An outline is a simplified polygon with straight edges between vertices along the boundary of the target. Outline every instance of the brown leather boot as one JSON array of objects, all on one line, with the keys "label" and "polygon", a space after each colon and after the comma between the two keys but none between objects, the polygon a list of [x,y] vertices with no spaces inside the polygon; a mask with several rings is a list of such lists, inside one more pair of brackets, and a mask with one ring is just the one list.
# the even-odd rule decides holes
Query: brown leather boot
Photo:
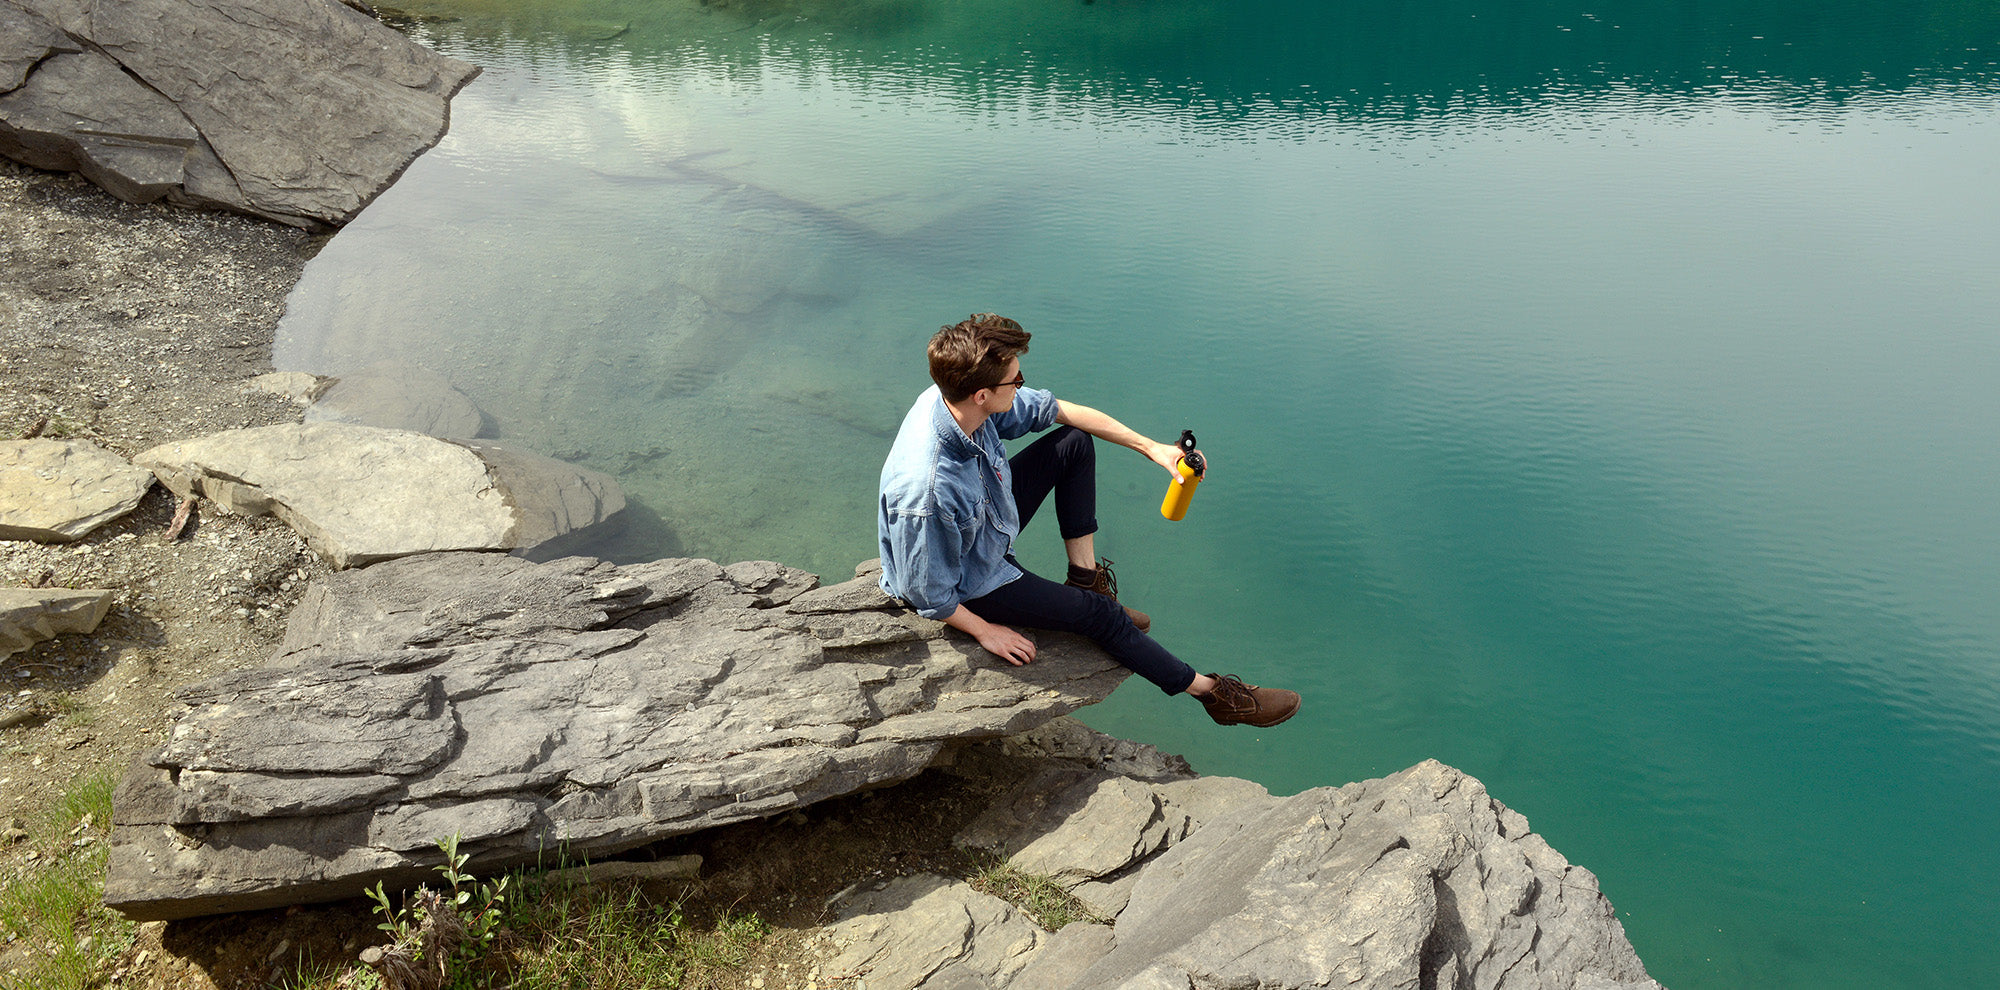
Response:
[{"label": "brown leather boot", "polygon": [[[1108,597],[1114,601],[1118,600],[1116,577],[1111,570],[1112,560],[1101,559],[1088,579],[1078,578],[1076,565],[1071,565],[1070,575],[1065,584]],[[1149,632],[1151,621],[1149,615],[1127,606],[1123,606],[1128,617],[1141,632]]]},{"label": "brown leather boot", "polygon": [[1211,674],[1206,675],[1217,680],[1216,688],[1207,696],[1198,696],[1211,718],[1219,725],[1247,724],[1257,727],[1271,727],[1284,722],[1295,714],[1300,704],[1300,695],[1289,690],[1266,688],[1246,684],[1234,675]]}]

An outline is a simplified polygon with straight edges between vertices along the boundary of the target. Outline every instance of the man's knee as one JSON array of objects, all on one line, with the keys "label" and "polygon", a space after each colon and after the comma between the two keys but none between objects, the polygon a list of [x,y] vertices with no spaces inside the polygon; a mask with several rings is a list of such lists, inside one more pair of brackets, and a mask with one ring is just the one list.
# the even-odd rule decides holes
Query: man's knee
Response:
[{"label": "man's knee", "polygon": [[1141,635],[1123,606],[1114,599],[1077,588],[1070,588],[1078,593],[1075,606],[1082,614],[1087,636],[1102,646],[1108,647],[1118,640],[1131,635]]},{"label": "man's knee", "polygon": [[1094,465],[1094,438],[1089,434],[1072,426],[1064,426],[1059,428],[1056,451],[1061,461],[1073,467],[1088,467]]}]

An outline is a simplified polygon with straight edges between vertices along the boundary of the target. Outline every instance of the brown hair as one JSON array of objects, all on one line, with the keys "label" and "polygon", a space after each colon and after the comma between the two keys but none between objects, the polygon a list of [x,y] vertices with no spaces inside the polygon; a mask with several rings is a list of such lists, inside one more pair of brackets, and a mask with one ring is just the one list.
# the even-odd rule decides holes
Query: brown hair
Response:
[{"label": "brown hair", "polygon": [[991,313],[975,314],[958,324],[941,327],[928,345],[929,371],[946,401],[960,402],[980,389],[996,386],[1009,360],[1028,351],[1031,335],[1014,320]]}]

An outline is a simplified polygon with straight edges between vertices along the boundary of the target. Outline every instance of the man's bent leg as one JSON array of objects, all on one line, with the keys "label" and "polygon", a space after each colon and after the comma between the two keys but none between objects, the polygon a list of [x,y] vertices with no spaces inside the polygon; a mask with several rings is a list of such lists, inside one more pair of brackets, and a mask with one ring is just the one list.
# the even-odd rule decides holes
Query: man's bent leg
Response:
[{"label": "man's bent leg", "polygon": [[[1109,574],[1108,561],[1100,563],[1094,551],[1094,534],[1099,526],[1095,511],[1095,480],[1094,437],[1074,427],[1064,426],[1050,432],[1009,460],[1013,470],[1013,492],[1023,529],[1049,495],[1054,493],[1058,523],[1070,565],[1067,584],[1118,600],[1115,582]],[[1150,629],[1150,616],[1129,607],[1124,610],[1142,633]]]},{"label": "man's bent leg", "polygon": [[988,622],[1076,633],[1089,637],[1121,664],[1170,694],[1185,693],[1197,673],[1136,627],[1124,608],[1112,599],[1077,588],[1047,580],[1024,570],[1021,578],[963,605]]},{"label": "man's bent leg", "polygon": [[1058,526],[1063,540],[1068,541],[1090,536],[1099,530],[1095,510],[1095,473],[1094,440],[1090,435],[1073,427],[1063,426],[1049,432],[1009,460],[1013,475],[1013,492],[1023,529],[1052,491],[1055,495]]}]

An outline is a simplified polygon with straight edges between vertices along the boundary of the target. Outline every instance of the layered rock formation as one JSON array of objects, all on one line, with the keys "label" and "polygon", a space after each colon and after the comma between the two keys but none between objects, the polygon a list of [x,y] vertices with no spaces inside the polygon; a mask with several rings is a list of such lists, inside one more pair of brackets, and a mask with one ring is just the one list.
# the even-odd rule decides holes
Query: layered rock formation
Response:
[{"label": "layered rock formation", "polygon": [[576,557],[543,565],[489,553],[410,557],[336,575],[307,594],[270,668],[218,677],[181,693],[188,706],[164,747],[135,765],[117,791],[106,902],[136,919],[167,919],[351,896],[376,881],[412,885],[440,860],[434,840],[455,834],[477,870],[493,870],[561,852],[594,861],[674,835],[770,816],[945,765],[993,795],[955,840],[1067,885],[1101,919],[1046,932],[1014,907],[947,876],[912,875],[843,896],[827,976],[877,990],[1309,987],[1655,990],[1591,873],[1568,862],[1471,777],[1432,761],[1382,779],[1274,798],[1252,781],[1195,776],[1183,760],[1093,732],[1062,715],[1103,698],[1127,675],[1091,644],[1041,633],[1036,664],[1016,669],[995,663],[970,640],[900,608],[878,590],[872,565],[837,587],[778,564],[666,560],[624,567]]},{"label": "layered rock formation", "polygon": [[1432,760],[1386,778],[1275,799],[1248,781],[1178,775],[1171,766],[1108,771],[1102,760],[1022,759],[1017,786],[960,836],[961,843],[1011,854],[1011,866],[1064,880],[1106,924],[1074,923],[1051,935],[1006,903],[942,876],[902,877],[849,899],[832,934],[845,948],[831,966],[836,977],[864,977],[871,990],[952,990],[1236,987],[1493,988],[1568,990],[1656,990],[1591,873],[1568,862],[1474,779]]},{"label": "layered rock formation", "polygon": [[413,554],[450,550],[512,550],[538,547],[612,517],[625,506],[623,492],[611,477],[514,447],[485,442],[456,443],[411,432],[332,423],[287,424],[231,431],[162,445],[140,454],[134,463],[149,470],[178,495],[200,494],[231,513],[279,516],[335,566],[343,568]]},{"label": "layered rock formation", "polygon": [[430,554],[337,575],[302,601],[274,667],[212,679],[181,693],[190,707],[165,746],[132,770],[118,790],[106,903],[138,919],[172,918],[352,896],[377,880],[416,883],[439,858],[433,840],[456,833],[482,869],[526,862],[558,849],[595,858],[686,832],[765,815],[916,775],[953,742],[1013,734],[1103,698],[1127,673],[1084,641],[1045,635],[1036,664],[1016,670],[989,664],[976,644],[897,607],[876,588],[873,572],[827,589],[806,573],[762,562],[729,566],[687,559],[624,567],[576,558],[541,565],[495,554]]},{"label": "layered rock formation", "polygon": [[451,97],[479,71],[467,63],[439,56],[339,0],[0,0],[0,153],[37,168],[78,171],[122,199],[138,203],[158,199],[243,212],[305,228],[345,223],[442,137]]}]

